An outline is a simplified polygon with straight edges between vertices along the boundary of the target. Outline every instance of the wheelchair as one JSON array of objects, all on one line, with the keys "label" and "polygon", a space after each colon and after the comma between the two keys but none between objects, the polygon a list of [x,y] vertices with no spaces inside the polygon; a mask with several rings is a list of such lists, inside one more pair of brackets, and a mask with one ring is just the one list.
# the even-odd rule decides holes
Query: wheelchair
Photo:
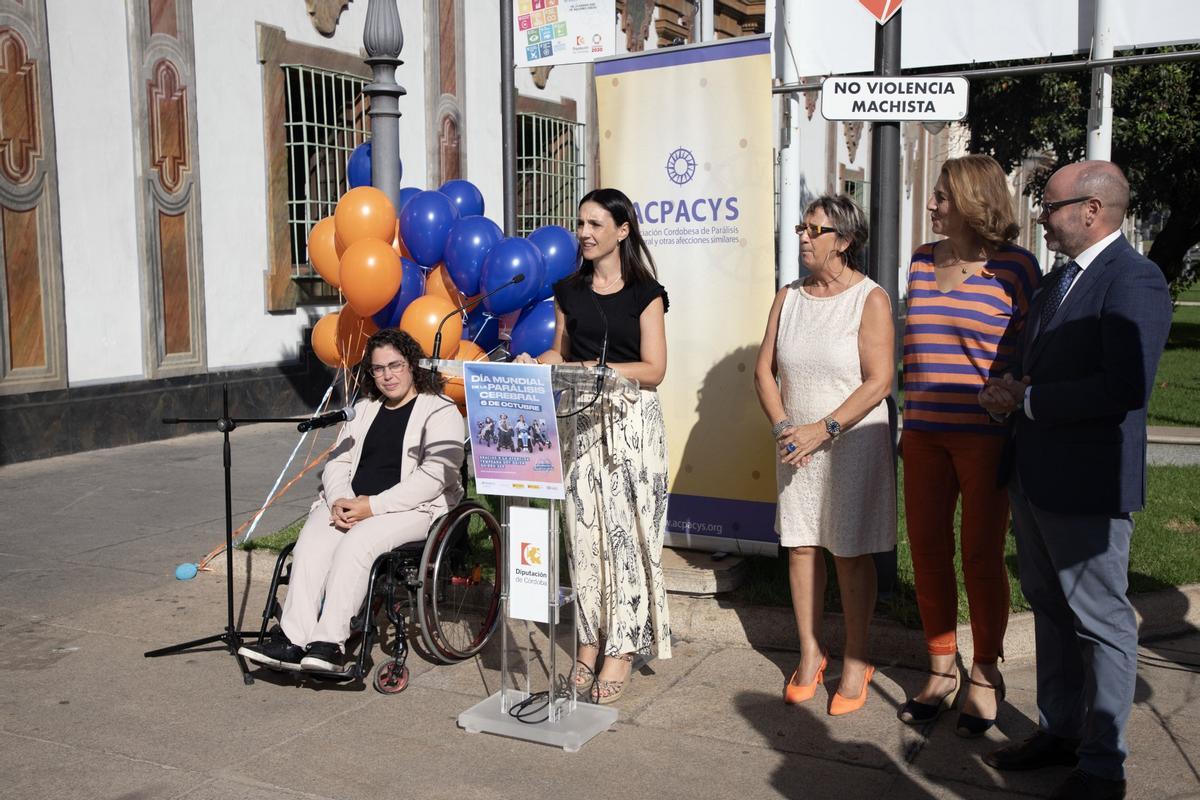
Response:
[{"label": "wheelchair", "polygon": [[[384,642],[388,623],[397,631],[390,655],[385,643],[382,650],[390,656],[374,668],[372,684],[379,693],[394,694],[405,690],[410,675],[405,663],[410,649],[404,610],[411,614],[426,652],[443,664],[459,663],[480,653],[499,623],[503,561],[501,527],[491,512],[478,502],[465,500],[435,520],[425,541],[409,543],[380,555],[371,567],[366,600],[351,622],[351,636],[345,648],[361,636],[357,657],[342,679],[365,682],[370,651],[376,638]],[[283,614],[277,591],[290,580],[292,544],[287,545],[277,557],[257,641],[263,642],[272,619],[278,620]],[[377,630],[381,610],[387,621]]]}]

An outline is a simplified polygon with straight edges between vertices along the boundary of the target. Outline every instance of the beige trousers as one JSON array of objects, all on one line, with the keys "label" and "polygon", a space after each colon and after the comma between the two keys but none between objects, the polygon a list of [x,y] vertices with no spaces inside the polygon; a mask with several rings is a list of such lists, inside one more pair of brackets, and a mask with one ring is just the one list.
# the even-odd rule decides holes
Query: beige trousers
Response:
[{"label": "beige trousers", "polygon": [[382,514],[365,519],[344,532],[331,525],[329,511],[324,502],[318,502],[310,512],[293,552],[292,572],[280,624],[284,633],[292,643],[303,647],[314,642],[328,642],[342,646],[349,637],[351,619],[360,609],[367,593],[371,566],[378,556],[405,543],[424,540],[432,523],[431,515],[418,511]]}]

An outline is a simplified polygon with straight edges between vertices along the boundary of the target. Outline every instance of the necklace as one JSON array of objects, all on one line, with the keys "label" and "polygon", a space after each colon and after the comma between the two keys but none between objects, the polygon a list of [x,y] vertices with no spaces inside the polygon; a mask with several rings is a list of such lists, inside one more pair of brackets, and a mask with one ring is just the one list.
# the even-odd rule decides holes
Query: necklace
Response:
[{"label": "necklace", "polygon": [[622,276],[618,273],[615,277],[602,286],[597,283],[593,275],[593,283],[592,287],[594,291],[601,293],[605,293],[622,280]]},{"label": "necklace", "polygon": [[[969,275],[969,270],[967,264],[972,262],[965,262],[958,254],[957,249],[951,241],[947,240],[948,246],[951,252],[951,260],[945,264],[939,266],[935,265],[937,268],[946,269],[952,268],[956,266],[959,267],[962,275]],[[986,254],[984,258],[976,260],[986,261]]]}]

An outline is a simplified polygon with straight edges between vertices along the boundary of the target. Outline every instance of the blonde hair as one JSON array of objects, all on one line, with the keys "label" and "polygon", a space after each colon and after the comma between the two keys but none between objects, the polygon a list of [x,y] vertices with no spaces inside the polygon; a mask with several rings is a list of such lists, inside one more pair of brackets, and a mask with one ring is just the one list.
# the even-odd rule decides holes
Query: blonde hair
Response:
[{"label": "blonde hair", "polygon": [[954,205],[970,229],[991,246],[995,247],[1014,240],[1020,231],[1015,219],[1012,200],[1004,171],[995,159],[988,155],[970,154],[957,158],[949,159],[942,166],[941,173],[945,178]]}]

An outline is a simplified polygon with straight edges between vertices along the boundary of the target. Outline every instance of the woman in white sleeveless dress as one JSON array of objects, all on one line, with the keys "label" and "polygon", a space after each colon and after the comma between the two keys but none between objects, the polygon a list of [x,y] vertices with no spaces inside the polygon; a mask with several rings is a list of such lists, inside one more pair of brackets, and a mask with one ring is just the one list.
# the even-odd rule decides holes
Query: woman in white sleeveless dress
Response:
[{"label": "woman in white sleeveless dress", "polygon": [[894,548],[896,533],[896,485],[886,399],[890,391],[894,366],[894,330],[889,299],[884,290],[863,274],[861,260],[868,233],[864,213],[846,196],[822,196],[807,207],[804,224],[797,226],[802,262],[811,275],[780,290],[772,306],[756,366],[755,381],[760,403],[773,428],[777,446],[777,532],[789,558],[789,579],[801,645],[801,660],[785,689],[785,702],[796,703],[811,699],[822,680],[828,656],[820,641],[826,573],[823,549],[833,554],[846,624],[843,671],[828,712],[837,716],[862,708],[874,669],[868,661],[868,631],[877,593],[873,554]]}]

